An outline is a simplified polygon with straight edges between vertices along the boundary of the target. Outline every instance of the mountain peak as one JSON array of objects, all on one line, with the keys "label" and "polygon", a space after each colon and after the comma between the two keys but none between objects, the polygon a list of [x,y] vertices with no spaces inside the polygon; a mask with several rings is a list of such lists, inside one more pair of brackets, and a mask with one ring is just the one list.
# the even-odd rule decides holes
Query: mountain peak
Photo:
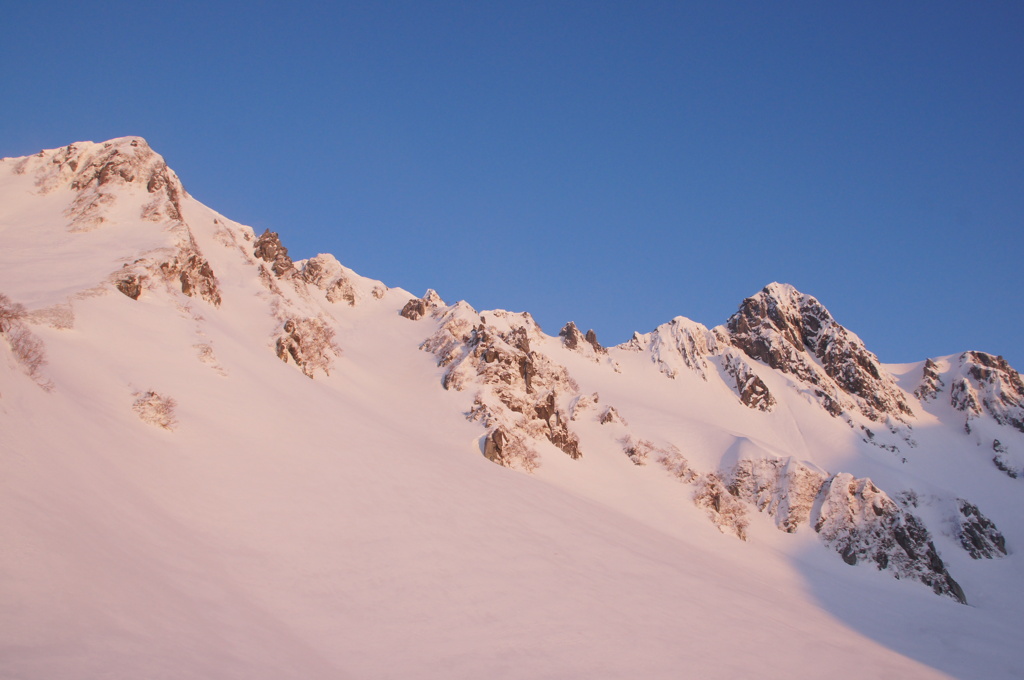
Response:
[{"label": "mountain peak", "polygon": [[[825,307],[815,298],[801,293],[789,284],[771,283],[757,294],[744,300],[736,313],[729,318],[724,326],[734,344],[752,358],[819,388],[827,409],[835,415],[853,406],[873,420],[880,420],[890,415],[900,418],[913,414],[905,398],[893,377],[886,373],[875,355],[867,350],[860,338],[839,324]],[[853,397],[852,403],[844,394]]]}]

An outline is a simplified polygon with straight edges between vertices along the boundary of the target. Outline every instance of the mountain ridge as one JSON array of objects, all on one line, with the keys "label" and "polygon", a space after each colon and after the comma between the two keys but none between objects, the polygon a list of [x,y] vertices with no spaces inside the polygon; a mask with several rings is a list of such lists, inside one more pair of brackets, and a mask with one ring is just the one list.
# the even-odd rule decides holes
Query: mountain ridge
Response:
[{"label": "mountain ridge", "polygon": [[[273,440],[296,429],[244,394],[261,394],[311,432],[305,445],[341,451],[350,466],[373,450],[368,422],[399,431],[409,451],[425,451],[456,471],[469,464],[478,485],[496,472],[473,466],[479,459],[532,473],[543,506],[566,493],[681,540],[677,523],[700,535],[701,551],[734,555],[695,520],[738,538],[767,563],[761,544],[791,555],[797,544],[851,565],[865,565],[896,580],[919,582],[945,599],[997,611],[980,565],[1014,561],[1023,531],[1014,517],[1020,506],[1019,478],[1024,475],[1024,395],[1020,375],[1001,358],[978,352],[931,358],[894,374],[814,298],[776,282],[743,301],[734,316],[711,329],[681,316],[608,349],[570,322],[556,335],[547,335],[527,312],[477,311],[463,301],[448,306],[433,290],[420,297],[354,273],[329,254],[293,261],[276,233],[258,234],[197,203],[144,140],[128,137],[100,144],[78,143],[30,157],[0,160],[0,193],[8,198],[0,227],[13,244],[0,291],[0,334],[6,340],[8,369],[0,400],[9,426],[30,451],[39,447],[12,413],[45,423],[55,402],[79,423],[89,414],[113,425],[112,435],[95,435],[122,454],[117,432],[169,452],[202,433],[225,444],[215,429],[251,428]],[[363,433],[351,448],[305,412]],[[365,416],[364,422],[329,414],[334,402]],[[237,401],[284,429],[276,431],[231,405]],[[10,516],[48,522],[20,504]],[[452,484],[418,464],[412,466],[445,489]],[[413,459],[399,447],[387,455],[409,467]],[[163,574],[164,552],[154,552],[155,573]],[[262,465],[274,470],[279,464],[268,448]],[[209,501],[227,513],[240,513],[235,505]],[[93,384],[100,396],[82,411]],[[354,499],[369,492],[341,484]],[[136,460],[117,464],[138,475]],[[45,597],[29,600],[53,613]],[[228,537],[252,532],[239,524]],[[3,398],[12,390],[25,405]],[[150,429],[136,432],[127,417]],[[889,591],[872,580],[863,588]],[[361,574],[351,563],[339,573]],[[406,508],[394,492],[389,502]],[[96,507],[83,516],[103,517]]]}]

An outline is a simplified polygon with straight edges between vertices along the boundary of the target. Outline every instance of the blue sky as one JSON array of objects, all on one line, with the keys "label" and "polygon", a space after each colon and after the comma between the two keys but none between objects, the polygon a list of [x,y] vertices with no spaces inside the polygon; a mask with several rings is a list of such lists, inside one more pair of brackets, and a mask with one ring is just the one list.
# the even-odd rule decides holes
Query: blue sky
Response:
[{"label": "blue sky", "polygon": [[362,274],[420,293],[432,286],[448,301],[465,299],[476,307],[530,311],[550,334],[570,319],[611,345],[681,314],[712,326],[725,320],[744,298],[776,279],[818,298],[886,362],[903,362],[975,348],[1004,355],[1023,371],[1024,124],[1024,2],[693,2],[55,3],[7,3],[0,52],[0,156],[23,155],[77,141],[141,134],[166,158],[195,197],[236,221],[278,231],[296,259],[327,251]]}]

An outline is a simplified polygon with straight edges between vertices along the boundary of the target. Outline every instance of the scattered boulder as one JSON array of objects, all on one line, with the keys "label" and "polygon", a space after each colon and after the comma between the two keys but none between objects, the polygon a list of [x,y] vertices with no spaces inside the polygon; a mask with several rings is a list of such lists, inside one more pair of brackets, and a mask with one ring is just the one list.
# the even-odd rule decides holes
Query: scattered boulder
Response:
[{"label": "scattered boulder", "polygon": [[130,273],[115,281],[115,287],[126,296],[134,300],[138,300],[142,291],[142,277],[136,274]]}]

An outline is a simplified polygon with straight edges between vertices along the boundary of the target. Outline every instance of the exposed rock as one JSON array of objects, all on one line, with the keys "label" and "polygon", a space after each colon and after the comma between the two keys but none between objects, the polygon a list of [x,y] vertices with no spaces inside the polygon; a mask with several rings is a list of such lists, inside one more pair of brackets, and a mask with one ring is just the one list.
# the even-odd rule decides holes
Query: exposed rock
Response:
[{"label": "exposed rock", "polygon": [[962,603],[967,603],[962,589],[950,575],[936,550],[929,533],[920,519],[904,510],[866,478],[858,479],[847,473],[839,473],[830,479],[821,490],[821,505],[814,527],[825,543],[837,551],[847,563],[852,565],[862,561],[872,562],[880,569],[890,570],[898,578],[908,578],[919,581],[931,587],[935,593],[949,596]]},{"label": "exposed rock", "polygon": [[597,341],[596,333],[592,329],[587,331],[585,335],[579,331],[574,322],[570,321],[562,328],[558,335],[562,338],[563,346],[571,350],[578,350],[586,346],[596,354],[607,354],[607,350]]},{"label": "exposed rock", "polygon": [[671,378],[675,378],[683,368],[695,372],[704,380],[708,379],[709,366],[707,359],[720,353],[721,349],[717,336],[701,324],[682,317],[677,317],[670,322],[659,327],[644,340],[634,336],[638,346],[642,344],[648,347],[653,361],[658,365],[660,371]]},{"label": "exposed rock", "polygon": [[693,371],[705,381],[721,378],[714,363],[720,365],[722,370],[730,379],[724,381],[746,407],[769,412],[777,402],[746,355],[731,346],[728,335],[719,329],[713,331],[698,323],[683,317],[678,317],[645,336],[636,334],[623,348],[634,351],[648,351],[661,372],[674,379],[683,371]]},{"label": "exposed rock", "polygon": [[950,392],[950,398],[951,404],[955,409],[975,415],[980,415],[982,411],[981,405],[977,395],[974,389],[966,378],[958,378],[952,385]]},{"label": "exposed rock", "polygon": [[593,329],[589,329],[585,335],[586,342],[589,343],[596,353],[603,354],[607,354],[607,349],[600,344],[597,339],[596,333]]},{"label": "exposed rock", "polygon": [[434,290],[428,289],[422,298],[412,298],[401,310],[400,315],[411,320],[417,320],[436,310],[444,308],[444,302]]},{"label": "exposed rock", "polygon": [[976,506],[963,499],[956,499],[959,513],[957,517],[957,536],[962,547],[975,559],[1003,557],[1007,554],[1005,538],[991,520],[982,514]]},{"label": "exposed rock", "polygon": [[[531,441],[546,440],[574,459],[582,455],[577,435],[569,429],[568,404],[578,404],[579,389],[564,367],[555,363],[546,356],[531,349],[531,336],[542,337],[541,331],[529,315],[516,315],[499,311],[486,313],[473,323],[474,310],[461,302],[453,307],[435,311],[443,318],[440,329],[420,347],[437,355],[439,366],[448,366],[441,382],[446,389],[462,390],[472,386],[479,390],[470,419],[501,426],[506,439],[514,439],[532,451]],[[431,308],[438,303],[424,295],[422,307]]]},{"label": "exposed rock", "polygon": [[199,297],[216,306],[220,306],[221,300],[219,284],[210,264],[203,256],[190,233],[186,231],[184,241],[172,257],[159,265],[159,270],[167,282],[176,282],[184,294],[190,297]]},{"label": "exposed rock", "polygon": [[134,300],[138,300],[142,291],[142,277],[136,274],[130,273],[115,281],[115,287],[126,296]]},{"label": "exposed rock", "polygon": [[608,406],[602,414],[599,419],[600,424],[604,425],[605,424],[615,423],[623,425],[629,425],[613,406]]},{"label": "exposed rock", "polygon": [[[324,291],[326,299],[331,303],[344,302],[353,307],[360,302],[360,293],[356,283],[361,277],[339,263],[334,256],[327,254],[320,254],[303,262],[298,276],[301,280]],[[386,287],[377,284],[371,292],[374,299],[380,299],[386,292]]]},{"label": "exposed rock", "polygon": [[522,469],[526,472],[532,472],[540,465],[537,453],[520,437],[506,433],[500,426],[488,433],[485,439],[484,450],[485,457],[494,462],[505,467]]},{"label": "exposed rock", "polygon": [[555,392],[551,391],[544,400],[534,406],[535,415],[546,424],[548,428],[546,435],[549,441],[568,455],[573,459],[579,459],[582,454],[579,449],[579,441],[577,435],[569,431],[564,414],[556,405]]},{"label": "exposed rock", "polygon": [[709,473],[698,478],[697,484],[694,494],[694,501],[697,506],[705,510],[709,518],[722,533],[731,533],[742,540],[746,540],[746,530],[749,525],[745,507],[736,497],[730,494],[720,477],[715,473]]},{"label": "exposed rock", "polygon": [[733,344],[749,356],[817,388],[828,410],[834,415],[850,408],[855,408],[873,420],[880,421],[890,416],[900,419],[913,413],[893,377],[883,370],[874,354],[870,353],[858,338],[836,322],[825,308],[814,297],[803,295],[788,285],[772,284],[756,295],[743,301],[738,312],[731,317],[724,326]]},{"label": "exposed rock", "polygon": [[1019,373],[1010,366],[1003,357],[980,352],[971,351],[960,355],[960,366],[964,376],[955,382],[951,391],[951,403],[960,410],[976,414],[986,412],[998,423],[1024,432],[1024,381]]},{"label": "exposed rock", "polygon": [[340,354],[340,350],[334,342],[334,330],[318,318],[293,318],[286,320],[275,344],[277,356],[286,363],[291,359],[307,377],[313,378],[318,369],[329,375],[334,358]]},{"label": "exposed rock", "polygon": [[427,314],[427,304],[423,299],[417,298],[413,298],[404,306],[400,313],[402,317],[412,320],[418,320]]},{"label": "exposed rock", "polygon": [[571,350],[578,349],[581,343],[585,342],[585,338],[572,321],[569,321],[558,334],[562,338],[563,346]]},{"label": "exposed rock", "polygon": [[78,194],[65,214],[70,220],[68,227],[70,231],[85,231],[96,228],[106,220],[105,208],[114,203],[120,186],[143,186],[152,199],[143,210],[143,218],[153,221],[167,220],[177,222],[181,220],[181,201],[187,195],[178,178],[159,155],[153,152],[144,139],[127,137],[113,140],[100,144],[85,142],[70,145],[26,160],[19,168],[21,172],[33,172],[40,193],[48,193],[60,187],[67,186]]},{"label": "exposed rock", "polygon": [[920,384],[914,391],[914,395],[923,401],[933,400],[945,385],[939,374],[938,365],[930,358],[924,362],[922,380]]},{"label": "exposed rock", "polygon": [[774,408],[776,401],[770,392],[766,384],[742,361],[733,354],[725,354],[723,362],[723,368],[725,372],[734,378],[736,391],[739,396],[741,403],[753,409],[768,412]]},{"label": "exposed rock", "polygon": [[500,464],[504,462],[503,450],[506,437],[504,431],[499,427],[493,430],[486,436],[484,452],[485,457],[492,461]]},{"label": "exposed rock", "polygon": [[289,255],[286,247],[281,242],[278,234],[267,229],[262,235],[255,240],[253,252],[254,256],[271,264],[272,271],[279,278],[295,270],[294,264]]},{"label": "exposed rock", "polygon": [[788,533],[794,533],[800,524],[809,523],[812,507],[819,492],[828,478],[825,474],[791,458],[775,459],[742,460],[726,475],[727,487],[730,493],[753,504],[757,509],[774,517],[778,528]]},{"label": "exposed rock", "polygon": [[1013,458],[1008,451],[1006,446],[997,439],[993,440],[992,448],[995,454],[992,460],[996,468],[1003,472],[1012,479],[1016,479],[1024,475],[1024,471],[1013,462]]}]

